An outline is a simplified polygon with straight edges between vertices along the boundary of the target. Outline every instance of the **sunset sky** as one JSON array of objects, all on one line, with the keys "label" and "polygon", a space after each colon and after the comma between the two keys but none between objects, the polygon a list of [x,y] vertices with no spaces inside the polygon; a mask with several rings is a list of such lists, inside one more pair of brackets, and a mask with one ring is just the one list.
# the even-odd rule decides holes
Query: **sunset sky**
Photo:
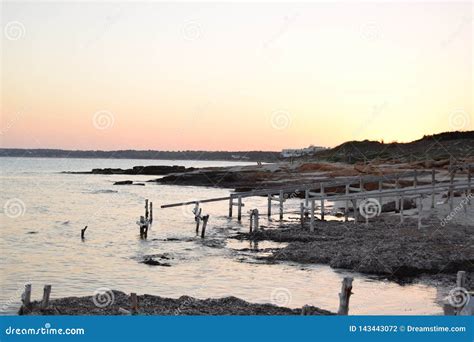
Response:
[{"label": "sunset sky", "polygon": [[85,149],[230,150],[276,150],[314,145],[334,146],[348,140],[410,141],[436,132],[474,129],[472,77],[473,13],[472,3],[355,3],[215,3],[120,3],[116,2],[40,3],[13,3],[2,3],[1,18],[2,35],[1,118],[0,147]]}]

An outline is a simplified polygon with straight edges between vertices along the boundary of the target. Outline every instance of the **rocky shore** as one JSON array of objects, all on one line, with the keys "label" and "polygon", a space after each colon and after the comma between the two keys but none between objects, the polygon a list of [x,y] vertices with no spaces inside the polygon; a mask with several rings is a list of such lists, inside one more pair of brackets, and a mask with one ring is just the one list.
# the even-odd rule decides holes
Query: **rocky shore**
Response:
[{"label": "rocky shore", "polygon": [[145,294],[137,296],[138,307],[135,311],[130,308],[130,296],[122,292],[113,290],[95,296],[77,297],[70,297],[51,300],[47,308],[42,310],[38,301],[32,302],[29,308],[21,308],[19,314],[24,315],[125,315],[129,314],[146,315],[303,315],[334,315],[334,313],[311,306],[298,309],[294,309],[268,304],[254,304],[235,297],[228,297],[216,299],[199,299],[187,296],[182,296],[176,299]]},{"label": "rocky shore", "polygon": [[474,279],[474,225],[446,224],[443,228],[435,217],[423,221],[423,229],[417,229],[417,220],[406,218],[404,225],[399,225],[399,218],[391,215],[385,215],[372,220],[368,226],[363,223],[327,221],[317,221],[315,231],[311,233],[306,226],[303,230],[299,224],[286,224],[282,229],[266,229],[252,234],[244,233],[237,234],[234,238],[258,241],[267,240],[289,243],[285,248],[274,250],[272,256],[265,257],[268,262],[285,261],[327,264],[334,268],[347,269],[363,273],[404,280],[425,274],[432,275],[453,275],[462,269],[468,273],[468,279]]},{"label": "rocky shore", "polygon": [[78,174],[100,174],[109,175],[113,174],[124,175],[167,175],[173,173],[178,173],[192,171],[196,168],[187,168],[183,166],[174,165],[170,166],[162,165],[155,166],[135,166],[131,169],[111,168],[97,168],[90,171],[82,172],[65,172],[63,173]]}]

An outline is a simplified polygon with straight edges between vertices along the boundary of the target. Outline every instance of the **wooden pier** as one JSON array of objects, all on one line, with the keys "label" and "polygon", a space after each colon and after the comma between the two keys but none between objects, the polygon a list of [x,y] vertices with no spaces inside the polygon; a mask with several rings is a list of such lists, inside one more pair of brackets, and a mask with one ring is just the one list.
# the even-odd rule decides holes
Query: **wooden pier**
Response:
[{"label": "wooden pier", "polygon": [[[161,208],[167,208],[193,204],[198,204],[221,201],[229,201],[229,207],[228,217],[233,218],[233,207],[237,206],[237,220],[241,222],[242,216],[243,199],[251,197],[267,197],[267,217],[272,218],[272,208],[273,202],[277,202],[279,219],[283,221],[284,213],[284,204],[288,198],[304,197],[300,204],[300,215],[302,227],[309,216],[310,230],[314,230],[315,212],[318,207],[320,211],[320,220],[325,220],[325,209],[327,201],[336,202],[344,202],[344,213],[345,221],[349,221],[349,214],[352,210],[354,222],[358,223],[358,214],[361,210],[361,204],[365,204],[367,200],[371,199],[373,205],[381,207],[374,210],[380,210],[385,197],[395,202],[396,212],[400,213],[400,221],[404,221],[404,209],[403,204],[405,199],[415,199],[417,204],[419,228],[421,225],[421,212],[424,198],[431,198],[431,210],[435,207],[435,195],[448,193],[447,203],[453,211],[455,192],[462,193],[468,204],[471,204],[472,185],[471,176],[473,165],[456,165],[449,168],[449,177],[438,180],[436,170],[422,171],[418,170],[377,176],[372,175],[356,177],[327,178],[317,179],[311,183],[290,185],[279,188],[262,189],[245,192],[231,193],[229,196],[162,205]],[[455,181],[455,173],[460,170],[467,170],[466,180],[460,181]],[[369,184],[376,185],[376,190],[366,190]],[[334,192],[329,192],[341,187],[344,191]],[[402,188],[402,182],[411,184]],[[367,224],[370,217],[365,217]],[[430,180],[422,180],[426,177]],[[252,215],[256,215],[252,210]]]}]

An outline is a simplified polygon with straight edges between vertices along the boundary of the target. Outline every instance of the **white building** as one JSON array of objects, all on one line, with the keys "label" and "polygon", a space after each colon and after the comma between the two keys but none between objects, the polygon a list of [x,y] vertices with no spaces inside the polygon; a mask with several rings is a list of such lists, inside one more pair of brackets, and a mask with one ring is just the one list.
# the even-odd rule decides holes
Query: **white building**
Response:
[{"label": "white building", "polygon": [[295,157],[299,157],[307,155],[311,155],[318,151],[326,149],[325,147],[310,145],[309,147],[298,149],[283,149],[281,153],[281,156],[285,158]]}]

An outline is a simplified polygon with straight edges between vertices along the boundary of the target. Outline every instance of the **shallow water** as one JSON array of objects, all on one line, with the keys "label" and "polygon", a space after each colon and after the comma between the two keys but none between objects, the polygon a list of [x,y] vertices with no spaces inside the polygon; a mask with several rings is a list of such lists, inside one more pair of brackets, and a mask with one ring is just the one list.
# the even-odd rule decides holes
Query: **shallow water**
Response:
[{"label": "shallow water", "polygon": [[[282,244],[262,241],[257,245],[227,238],[236,232],[248,230],[248,217],[244,216],[241,224],[227,218],[228,202],[203,203],[203,214],[211,214],[205,240],[196,237],[192,206],[164,209],[158,209],[161,204],[198,199],[226,196],[230,190],[187,186],[158,185],[149,183],[144,186],[114,186],[113,181],[129,179],[144,181],[158,177],[121,175],[76,175],[58,173],[62,171],[87,171],[93,168],[112,167],[124,168],[139,165],[223,166],[238,164],[234,162],[74,159],[0,158],[2,190],[0,196],[1,214],[0,247],[1,252],[0,273],[1,277],[0,314],[15,314],[20,304],[20,295],[26,282],[33,283],[33,299],[40,299],[44,284],[53,284],[52,297],[92,295],[96,289],[105,287],[124,291],[175,297],[186,295],[202,298],[227,296],[232,295],[252,302],[269,303],[299,308],[306,303],[336,312],[341,281],[345,275],[354,276],[354,294],[351,298],[350,314],[442,314],[442,308],[435,302],[440,293],[438,288],[419,284],[401,285],[393,282],[377,280],[358,274],[334,270],[324,265],[304,265],[293,263],[264,264],[254,257],[268,255],[270,248],[280,248]],[[153,200],[155,220],[146,241],[139,239],[136,221],[144,211],[145,198]],[[166,261],[171,267],[149,266],[139,262],[146,256],[166,253],[172,258]],[[252,198],[245,201],[244,213],[255,207],[266,209],[266,198]],[[299,200],[289,200],[284,207],[289,211],[297,211]],[[86,224],[88,228],[84,242],[80,238],[80,231]],[[261,225],[277,226],[279,222],[270,222],[263,217]],[[298,216],[294,213],[286,215],[286,220]]]}]

